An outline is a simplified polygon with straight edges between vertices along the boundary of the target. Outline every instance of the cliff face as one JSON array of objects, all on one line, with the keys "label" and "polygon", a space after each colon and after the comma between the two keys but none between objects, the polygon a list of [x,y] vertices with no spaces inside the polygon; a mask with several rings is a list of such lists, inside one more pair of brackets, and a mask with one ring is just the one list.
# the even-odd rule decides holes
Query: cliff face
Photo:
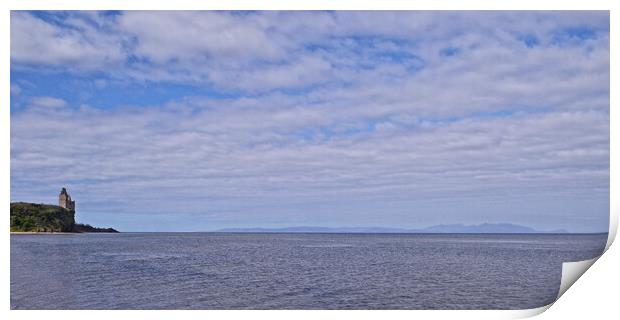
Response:
[{"label": "cliff face", "polygon": [[10,204],[10,232],[73,232],[77,233],[96,232],[119,232],[111,228],[98,228],[87,225],[75,223],[75,211],[66,209],[55,205],[39,204],[19,202]]},{"label": "cliff face", "polygon": [[10,204],[10,230],[13,232],[71,232],[75,224],[75,212],[58,206],[52,205],[19,202]]}]

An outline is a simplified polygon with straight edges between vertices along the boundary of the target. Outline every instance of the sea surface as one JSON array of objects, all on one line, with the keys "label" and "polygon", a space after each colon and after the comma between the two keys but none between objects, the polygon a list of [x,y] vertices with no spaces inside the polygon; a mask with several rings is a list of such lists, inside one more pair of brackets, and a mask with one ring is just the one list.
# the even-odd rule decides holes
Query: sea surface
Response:
[{"label": "sea surface", "polygon": [[554,302],[559,289],[562,262],[590,259],[602,253],[608,234],[571,235],[546,234],[288,234],[198,233],[121,233],[113,234],[11,235],[11,309],[519,309],[539,307]]}]

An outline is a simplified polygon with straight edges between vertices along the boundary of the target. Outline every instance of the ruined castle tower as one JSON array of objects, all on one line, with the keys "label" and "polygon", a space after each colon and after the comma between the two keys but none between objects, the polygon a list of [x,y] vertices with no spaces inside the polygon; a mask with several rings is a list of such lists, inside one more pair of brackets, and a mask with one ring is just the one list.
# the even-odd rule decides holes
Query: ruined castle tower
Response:
[{"label": "ruined castle tower", "polygon": [[60,193],[59,198],[59,206],[69,210],[75,210],[75,201],[72,201],[70,195],[67,193],[66,188],[63,187]]}]

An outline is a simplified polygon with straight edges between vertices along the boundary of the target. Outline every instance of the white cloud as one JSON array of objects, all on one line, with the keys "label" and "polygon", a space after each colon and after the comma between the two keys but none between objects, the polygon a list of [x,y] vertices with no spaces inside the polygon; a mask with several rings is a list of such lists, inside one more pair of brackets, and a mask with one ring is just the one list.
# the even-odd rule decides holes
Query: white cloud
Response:
[{"label": "white cloud", "polygon": [[[252,93],[324,85],[335,82],[350,85],[366,85],[377,80],[390,81],[409,81],[417,77],[409,68],[421,68],[435,77],[444,79],[441,69],[458,76],[460,71],[476,70],[476,74],[502,71],[502,67],[515,68],[522,78],[529,75],[523,63],[544,63],[546,75],[549,68],[564,68],[563,63],[584,62],[579,56],[592,55],[590,66],[603,65],[608,54],[608,17],[606,12],[589,12],[571,13],[537,12],[526,14],[510,12],[493,13],[415,12],[257,12],[246,13],[178,11],[170,12],[128,11],[117,15],[106,15],[89,12],[65,13],[66,17],[55,22],[45,21],[25,12],[12,12],[12,30],[11,57],[16,67],[33,65],[102,72],[116,78],[126,78],[149,82],[159,81],[208,85],[219,89],[246,91]],[[591,28],[597,32],[596,38],[560,46],[554,43],[559,34],[575,26]],[[528,49],[520,38],[524,35],[533,35],[538,39],[539,47]],[[455,57],[442,57],[438,52],[452,46],[460,51]],[[528,72],[540,72],[539,66],[532,65]]]},{"label": "white cloud", "polygon": [[[20,186],[34,180],[40,186],[55,186],[69,184],[85,211],[108,211],[108,206],[93,205],[89,201],[117,203],[121,212],[175,212],[183,202],[183,212],[211,212],[225,209],[242,212],[254,211],[266,214],[280,206],[289,206],[288,221],[295,221],[309,214],[292,212],[298,206],[332,203],[367,203],[369,208],[381,203],[406,202],[400,210],[408,208],[411,214],[404,217],[385,212],[384,221],[409,223],[429,214],[430,207],[416,208],[416,202],[449,201],[456,197],[472,197],[481,201],[490,197],[511,201],[544,195],[570,203],[601,200],[609,189],[609,114],[596,111],[563,111],[507,117],[467,118],[454,122],[433,123],[386,120],[381,124],[391,126],[391,130],[349,133],[346,129],[359,128],[365,117],[337,121],[330,134],[318,132],[301,134],[314,121],[336,122],[336,113],[323,112],[320,119],[307,118],[305,109],[292,109],[289,116],[281,116],[271,110],[206,110],[185,114],[164,108],[159,110],[129,110],[105,111],[86,109],[58,112],[35,110],[15,114],[12,118],[12,182],[16,198],[24,190]],[[506,212],[479,212],[486,220],[520,216],[514,210]],[[368,214],[368,209],[359,208],[359,214]],[[345,125],[344,131],[336,132],[339,125]],[[463,213],[451,219],[465,218]],[[51,192],[42,188],[39,193]]]},{"label": "white cloud", "polygon": [[226,59],[228,63],[242,63],[247,60],[284,58],[285,54],[284,50],[273,43],[271,37],[261,25],[250,16],[248,20],[243,17],[235,17],[231,14],[227,13],[182,11],[170,12],[137,12],[125,12],[118,19],[118,25],[119,29],[134,38],[136,42],[134,53],[158,64],[163,64],[174,60],[192,62],[216,59]]},{"label": "white cloud", "polygon": [[85,24],[79,27],[63,27],[37,18],[28,13],[13,11],[11,15],[11,62],[18,65],[22,64],[55,67],[62,67],[67,69],[88,70],[104,70],[124,61],[126,56],[118,37],[106,35]]},{"label": "white cloud", "polygon": [[30,100],[31,105],[34,106],[52,108],[56,108],[63,107],[67,105],[66,101],[63,100],[58,98],[46,96],[41,96],[39,97],[32,97]]},{"label": "white cloud", "polygon": [[[12,64],[25,68],[34,65],[106,74],[111,78],[146,83],[182,83],[226,93],[229,98],[187,97],[149,108],[76,108],[54,97],[34,97],[27,106],[11,115],[11,198],[54,195],[45,186],[69,185],[84,210],[135,212],[228,212],[217,219],[260,223],[263,218],[284,222],[325,220],[366,223],[417,224],[435,219],[464,222],[515,220],[535,214],[543,221],[562,221],[548,229],[570,228],[572,222],[561,220],[568,215],[590,218],[583,230],[599,230],[608,213],[609,165],[609,38],[607,13],[540,13],[298,12],[224,13],[202,12],[125,12],[116,16],[76,13],[56,24],[25,13],[12,14]],[[595,30],[596,36],[559,43],[558,35],[574,25]],[[539,44],[529,48],[520,37],[529,34],[535,36]],[[441,54],[445,48],[455,48],[454,55]],[[108,85],[105,81],[95,84],[99,89]]]}]

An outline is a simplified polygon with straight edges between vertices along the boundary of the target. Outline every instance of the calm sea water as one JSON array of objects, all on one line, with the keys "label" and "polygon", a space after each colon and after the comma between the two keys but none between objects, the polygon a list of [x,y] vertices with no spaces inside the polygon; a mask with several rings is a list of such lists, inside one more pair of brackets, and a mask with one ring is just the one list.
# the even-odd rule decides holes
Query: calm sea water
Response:
[{"label": "calm sea water", "polygon": [[207,233],[122,233],[115,234],[35,235],[11,235],[11,309],[519,309],[543,306],[554,300],[559,289],[562,262],[589,259],[601,254],[608,234],[586,235],[475,235],[451,234],[443,235],[379,234],[229,234]]}]

